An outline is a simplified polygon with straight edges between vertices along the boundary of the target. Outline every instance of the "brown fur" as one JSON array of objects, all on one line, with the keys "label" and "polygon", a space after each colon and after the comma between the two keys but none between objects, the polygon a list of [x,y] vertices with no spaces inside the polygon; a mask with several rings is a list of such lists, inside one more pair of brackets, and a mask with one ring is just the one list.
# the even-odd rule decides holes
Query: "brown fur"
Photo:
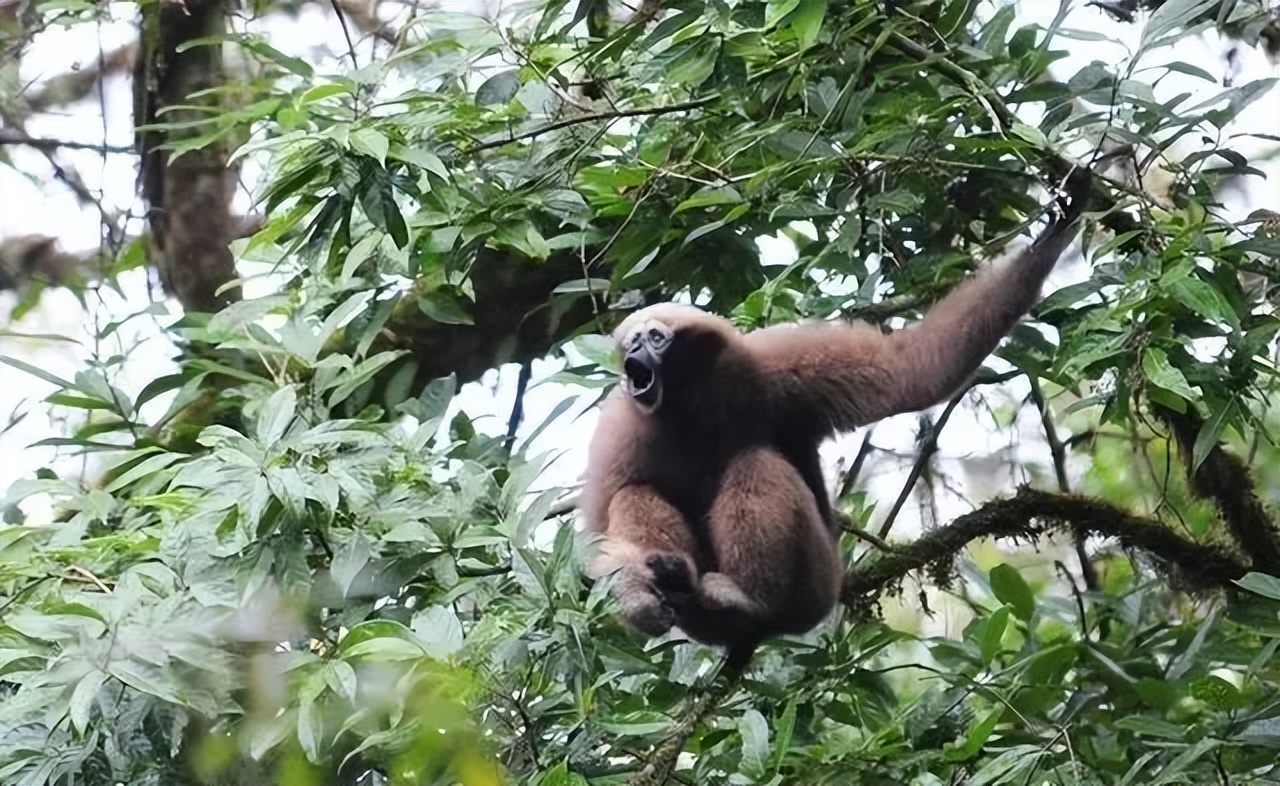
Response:
[{"label": "brown fur", "polygon": [[676,625],[694,640],[746,650],[772,635],[805,632],[821,621],[836,603],[841,575],[834,520],[821,474],[818,447],[830,435],[888,416],[932,406],[960,388],[1036,299],[1043,281],[1068,243],[1088,185],[1087,176],[1073,180],[1070,209],[1030,247],[1005,265],[990,268],[958,287],[934,307],[919,324],[888,336],[865,324],[810,324],[773,327],[743,336],[726,320],[688,305],[661,304],[633,313],[614,334],[624,352],[655,330],[670,338],[655,361],[661,381],[660,402],[641,407],[627,383],[606,399],[589,451],[582,510],[591,529],[605,535],[593,573],[617,573],[614,587],[625,618],[648,635],[660,635]]}]

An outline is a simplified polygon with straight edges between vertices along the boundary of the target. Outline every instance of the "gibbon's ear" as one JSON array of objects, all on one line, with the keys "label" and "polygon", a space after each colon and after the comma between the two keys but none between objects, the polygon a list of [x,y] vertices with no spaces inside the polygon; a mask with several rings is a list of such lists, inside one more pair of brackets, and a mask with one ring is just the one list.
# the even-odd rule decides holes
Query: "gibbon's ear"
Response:
[{"label": "gibbon's ear", "polygon": [[990,266],[958,286],[932,308],[919,323],[887,336],[865,323],[832,323],[772,327],[746,335],[745,340],[760,369],[763,388],[780,417],[824,431],[845,431],[896,414],[921,410],[948,398],[964,384],[1037,299],[1044,280],[1075,235],[1075,225],[1086,204],[1092,183],[1088,170],[1077,168],[1066,178],[1066,193],[1052,209],[1059,213],[1031,245],[1007,261]]}]

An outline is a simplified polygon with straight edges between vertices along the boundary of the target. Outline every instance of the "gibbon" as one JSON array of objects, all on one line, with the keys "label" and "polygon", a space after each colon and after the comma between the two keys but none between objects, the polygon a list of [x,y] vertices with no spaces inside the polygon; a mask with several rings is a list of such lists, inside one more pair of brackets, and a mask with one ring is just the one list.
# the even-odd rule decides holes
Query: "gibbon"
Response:
[{"label": "gibbon", "polygon": [[663,303],[632,313],[614,333],[623,357],[623,379],[605,401],[589,448],[581,508],[590,531],[604,534],[590,572],[597,577],[617,572],[613,590],[625,619],[644,634],[659,636],[676,626],[692,639],[749,655],[756,645],[773,635],[804,633],[818,624],[834,608],[841,582],[836,525],[822,477],[818,447],[828,437],[894,414],[922,410],[955,394],[1037,299],[1042,283],[1072,238],[1091,184],[1087,172],[1076,169],[1068,179],[1059,214],[1036,241],[1005,264],[992,266],[962,283],[930,309],[919,323],[888,335],[865,323],[818,323],[777,326],[742,335],[726,320],[691,306]]}]

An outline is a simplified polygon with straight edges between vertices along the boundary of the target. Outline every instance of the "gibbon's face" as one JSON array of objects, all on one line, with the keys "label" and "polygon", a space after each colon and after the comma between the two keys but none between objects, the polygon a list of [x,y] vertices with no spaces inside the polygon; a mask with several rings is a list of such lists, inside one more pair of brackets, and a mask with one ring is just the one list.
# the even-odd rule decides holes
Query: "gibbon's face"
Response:
[{"label": "gibbon's face", "polygon": [[663,406],[664,394],[670,399],[669,384],[674,376],[686,384],[690,375],[710,368],[715,352],[726,343],[720,337],[726,332],[733,333],[730,323],[692,306],[664,303],[643,309],[630,315],[614,333],[623,357],[623,388],[643,413],[651,413]]}]

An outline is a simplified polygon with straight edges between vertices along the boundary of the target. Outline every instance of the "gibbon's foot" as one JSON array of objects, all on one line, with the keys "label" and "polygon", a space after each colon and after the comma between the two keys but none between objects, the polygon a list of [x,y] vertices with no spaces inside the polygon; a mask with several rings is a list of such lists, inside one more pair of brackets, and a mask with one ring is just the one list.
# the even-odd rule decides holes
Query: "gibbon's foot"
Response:
[{"label": "gibbon's foot", "polygon": [[666,634],[675,624],[675,612],[656,595],[642,595],[629,598],[623,603],[623,616],[639,631],[650,637],[656,637]]},{"label": "gibbon's foot", "polygon": [[692,600],[697,591],[687,560],[681,555],[670,552],[660,552],[649,555],[644,563],[653,575],[652,585],[655,592],[668,607],[678,607],[686,605]]},{"label": "gibbon's foot", "polygon": [[700,595],[703,606],[711,611],[728,610],[751,614],[761,614],[763,610],[759,603],[751,599],[733,579],[723,573],[709,572],[702,576],[700,585],[701,591]]}]

